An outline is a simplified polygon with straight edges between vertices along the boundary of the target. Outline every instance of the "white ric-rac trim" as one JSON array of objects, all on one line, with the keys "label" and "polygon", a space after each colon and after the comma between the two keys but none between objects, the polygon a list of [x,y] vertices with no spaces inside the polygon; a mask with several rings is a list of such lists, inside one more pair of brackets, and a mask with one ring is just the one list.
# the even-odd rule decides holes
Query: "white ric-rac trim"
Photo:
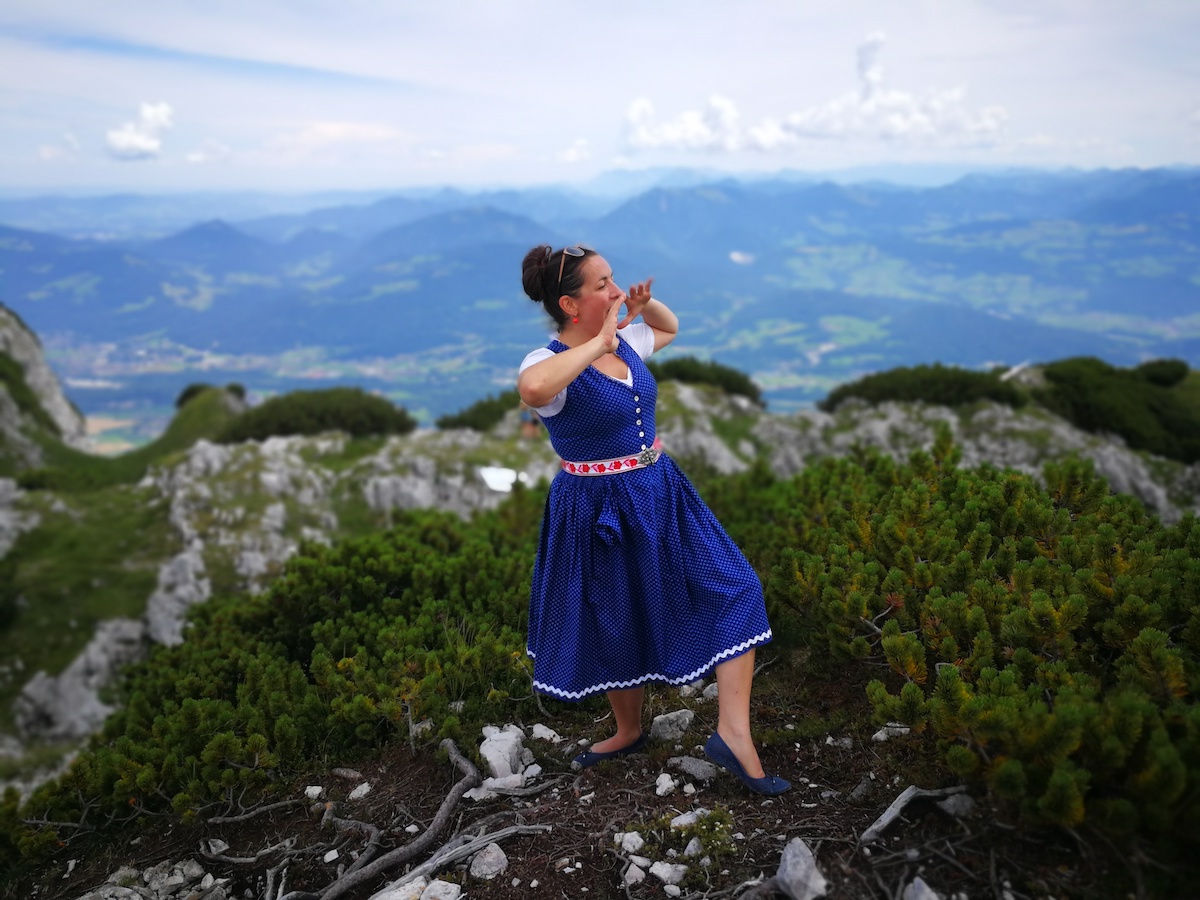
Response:
[{"label": "white ric-rac trim", "polygon": [[[739,655],[758,643],[768,640],[772,637],[771,629],[766,631],[744,642],[717,654],[708,662],[687,675],[673,679],[657,673],[648,674],[633,680],[606,682],[589,687],[577,692],[565,691],[534,679],[533,684],[537,690],[571,700],[579,700],[586,696],[597,692],[634,687],[651,680],[665,682],[672,685],[678,685],[692,682],[722,659]],[[537,658],[527,647],[527,654],[532,658]]]}]

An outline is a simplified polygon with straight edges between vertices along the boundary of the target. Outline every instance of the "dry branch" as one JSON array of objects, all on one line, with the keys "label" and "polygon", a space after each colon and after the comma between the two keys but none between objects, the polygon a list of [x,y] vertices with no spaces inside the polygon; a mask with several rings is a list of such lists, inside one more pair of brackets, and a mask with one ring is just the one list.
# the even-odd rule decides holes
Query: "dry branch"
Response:
[{"label": "dry branch", "polygon": [[919,797],[943,797],[962,792],[966,789],[962,786],[931,790],[910,786],[901,793],[875,822],[864,831],[860,838],[860,844],[867,844],[878,840],[882,833],[900,814],[905,806],[911,801]]}]

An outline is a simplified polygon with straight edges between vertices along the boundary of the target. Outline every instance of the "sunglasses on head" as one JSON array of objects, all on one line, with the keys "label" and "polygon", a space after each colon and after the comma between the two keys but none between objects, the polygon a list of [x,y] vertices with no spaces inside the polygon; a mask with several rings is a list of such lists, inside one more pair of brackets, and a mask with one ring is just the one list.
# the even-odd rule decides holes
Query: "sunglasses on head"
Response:
[{"label": "sunglasses on head", "polygon": [[589,247],[581,244],[569,247],[565,247],[561,252],[560,269],[558,276],[558,283],[560,287],[564,273],[565,261],[567,256],[578,257],[583,257],[588,251],[595,252]]}]

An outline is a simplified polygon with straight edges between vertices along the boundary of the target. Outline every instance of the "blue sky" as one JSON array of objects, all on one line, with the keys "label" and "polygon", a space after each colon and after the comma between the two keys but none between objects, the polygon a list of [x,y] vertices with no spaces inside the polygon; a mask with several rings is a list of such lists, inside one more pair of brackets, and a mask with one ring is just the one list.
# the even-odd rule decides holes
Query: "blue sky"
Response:
[{"label": "blue sky", "polygon": [[374,189],[443,184],[466,186],[581,184],[603,171],[677,165],[731,172],[798,170],[819,172],[854,166],[911,163],[1108,167],[1200,164],[1200,3],[1193,0],[892,0],[557,2],[366,2],[362,0],[142,0],[6,0],[0,17],[0,188],[133,191]]}]

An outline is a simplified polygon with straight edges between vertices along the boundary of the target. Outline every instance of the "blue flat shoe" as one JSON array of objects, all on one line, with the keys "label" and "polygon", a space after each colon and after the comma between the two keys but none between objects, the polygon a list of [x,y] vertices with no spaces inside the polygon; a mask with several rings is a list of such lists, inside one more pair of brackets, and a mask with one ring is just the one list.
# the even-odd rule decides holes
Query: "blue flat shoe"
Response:
[{"label": "blue flat shoe", "polygon": [[753,792],[769,796],[776,796],[790,789],[791,783],[777,776],[769,775],[759,778],[750,778],[732,751],[718,733],[714,732],[705,745],[704,752],[711,760],[736,776]]},{"label": "blue flat shoe", "polygon": [[571,764],[571,768],[576,771],[591,767],[603,761],[620,757],[636,752],[644,748],[647,742],[647,735],[643,732],[635,741],[623,748],[605,752],[596,752],[588,751],[580,754],[574,758]]}]

